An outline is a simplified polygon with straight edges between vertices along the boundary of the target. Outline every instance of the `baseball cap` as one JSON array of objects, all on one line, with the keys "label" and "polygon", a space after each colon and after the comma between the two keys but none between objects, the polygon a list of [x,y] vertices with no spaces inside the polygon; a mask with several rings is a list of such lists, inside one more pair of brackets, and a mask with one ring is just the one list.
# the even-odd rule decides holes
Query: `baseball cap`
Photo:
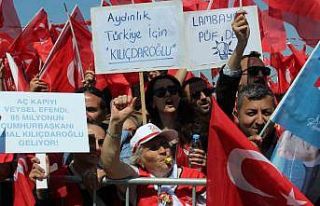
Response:
[{"label": "baseball cap", "polygon": [[174,144],[178,142],[178,132],[172,129],[161,130],[155,125],[151,123],[148,123],[138,128],[133,136],[130,141],[130,145],[132,150],[132,153],[136,152],[139,147],[143,144],[150,141],[151,140],[158,136],[159,136],[167,138],[168,142]]}]

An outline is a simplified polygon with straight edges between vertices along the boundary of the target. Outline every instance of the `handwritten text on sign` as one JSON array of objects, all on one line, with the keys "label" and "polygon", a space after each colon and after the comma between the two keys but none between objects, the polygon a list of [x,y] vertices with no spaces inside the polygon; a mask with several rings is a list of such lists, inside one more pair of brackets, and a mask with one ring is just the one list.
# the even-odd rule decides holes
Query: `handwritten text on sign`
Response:
[{"label": "handwritten text on sign", "polygon": [[[239,8],[231,8],[227,9],[219,9],[211,11],[185,12],[185,32],[187,36],[187,42],[189,65],[193,68],[201,68],[201,66],[209,65],[212,66],[219,67],[226,63],[228,59],[231,55],[235,48],[237,43],[237,39],[232,29],[231,25]],[[255,6],[242,7],[247,12],[246,16],[250,29],[250,35],[246,49],[244,53],[247,54],[251,51],[257,51],[262,53],[257,11],[257,7]]]},{"label": "handwritten text on sign", "polygon": [[35,152],[39,153],[56,152],[89,152],[87,129],[85,107],[83,94],[49,93],[32,93],[24,92],[20,93],[12,92],[0,92],[0,112],[1,118],[0,123],[1,137],[0,141],[1,147],[6,153],[24,153]]},{"label": "handwritten text on sign", "polygon": [[159,67],[178,66],[182,64],[182,29],[181,25],[183,21],[182,6],[180,1],[169,1],[165,2],[158,2],[147,4],[130,5],[99,8],[92,8],[91,12],[93,37],[93,43],[95,55],[96,73],[110,73],[121,72],[140,71],[152,68]]}]

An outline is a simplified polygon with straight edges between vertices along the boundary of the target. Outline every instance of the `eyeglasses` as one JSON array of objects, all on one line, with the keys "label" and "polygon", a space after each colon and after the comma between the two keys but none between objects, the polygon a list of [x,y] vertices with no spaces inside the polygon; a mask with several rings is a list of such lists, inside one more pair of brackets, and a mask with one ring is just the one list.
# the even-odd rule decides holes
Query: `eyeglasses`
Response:
[{"label": "eyeglasses", "polygon": [[165,96],[168,91],[170,95],[176,95],[178,91],[178,88],[175,86],[167,86],[169,87],[164,88],[166,87],[157,88],[159,89],[154,90],[154,96],[156,96],[160,98],[166,97]]},{"label": "eyeglasses", "polygon": [[[256,76],[259,74],[260,70],[264,76],[269,76],[271,72],[271,69],[267,67],[259,66],[252,66],[248,68],[247,71],[250,76]],[[246,71],[245,69],[244,72]]]},{"label": "eyeglasses", "polygon": [[204,89],[200,91],[197,91],[191,94],[191,97],[194,99],[200,99],[201,93],[202,91],[206,97],[208,97],[212,95],[213,91],[213,89],[207,88]]}]

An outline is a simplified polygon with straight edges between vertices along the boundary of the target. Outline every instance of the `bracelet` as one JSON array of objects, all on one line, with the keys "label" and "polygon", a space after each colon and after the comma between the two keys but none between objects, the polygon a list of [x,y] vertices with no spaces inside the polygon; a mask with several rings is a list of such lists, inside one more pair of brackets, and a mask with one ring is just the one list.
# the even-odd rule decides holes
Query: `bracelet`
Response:
[{"label": "bracelet", "polygon": [[119,139],[120,135],[118,134],[111,134],[107,129],[106,131],[107,135],[110,137],[112,138],[110,139]]}]

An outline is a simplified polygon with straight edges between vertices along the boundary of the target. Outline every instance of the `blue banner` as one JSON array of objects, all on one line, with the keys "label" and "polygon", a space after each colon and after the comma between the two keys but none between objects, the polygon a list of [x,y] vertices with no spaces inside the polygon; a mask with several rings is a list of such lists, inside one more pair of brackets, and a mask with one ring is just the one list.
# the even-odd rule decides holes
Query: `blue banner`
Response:
[{"label": "blue banner", "polygon": [[319,44],[316,47],[301,71],[282,100],[274,113],[271,118],[272,121],[277,123],[281,125],[285,128],[309,143],[319,148],[320,146],[320,49]]}]

